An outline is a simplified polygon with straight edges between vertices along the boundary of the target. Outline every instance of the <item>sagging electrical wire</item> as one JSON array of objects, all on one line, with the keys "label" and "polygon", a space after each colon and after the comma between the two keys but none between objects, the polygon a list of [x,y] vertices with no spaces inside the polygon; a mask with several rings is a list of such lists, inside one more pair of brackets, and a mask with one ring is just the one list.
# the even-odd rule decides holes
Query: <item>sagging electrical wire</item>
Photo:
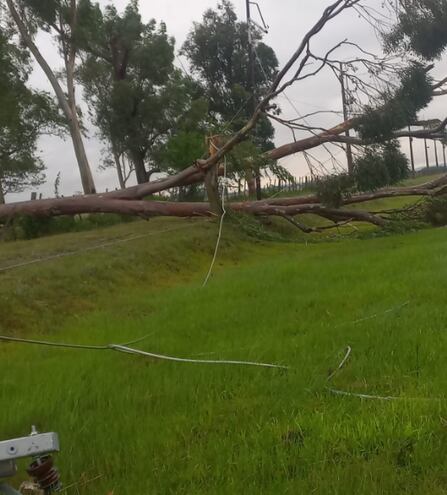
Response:
[{"label": "sagging electrical wire", "polygon": [[103,249],[120,244],[129,242],[156,235],[185,229],[192,227],[189,223],[188,225],[174,228],[148,232],[143,234],[131,236],[123,239],[119,239],[96,245],[83,248],[77,250],[58,253],[51,255],[15,264],[8,265],[0,268],[0,273],[40,263],[54,260],[96,250]]},{"label": "sagging electrical wire", "polygon": [[[220,218],[219,226],[218,235],[213,256],[210,267],[204,280],[202,286],[203,288],[207,285],[210,278],[216,261],[221,239],[223,230],[224,219],[227,213],[225,206],[225,196],[227,192],[227,160],[225,155],[224,158],[224,171],[222,185],[222,197],[221,201],[222,209],[222,214]],[[211,141],[212,146],[217,150],[219,149]]]}]

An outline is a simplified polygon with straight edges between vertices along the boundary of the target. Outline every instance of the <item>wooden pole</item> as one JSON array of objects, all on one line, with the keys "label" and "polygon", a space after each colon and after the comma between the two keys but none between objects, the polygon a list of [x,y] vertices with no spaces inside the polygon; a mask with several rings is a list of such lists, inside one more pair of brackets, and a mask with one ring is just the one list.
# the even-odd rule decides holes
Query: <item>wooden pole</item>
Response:
[{"label": "wooden pole", "polygon": [[[411,137],[409,138],[410,148],[410,153],[411,163],[412,173],[414,177],[415,175],[415,165],[414,152],[413,141],[413,137]],[[408,127],[409,132],[411,132],[411,126]]]},{"label": "wooden pole", "polygon": [[435,153],[436,167],[440,168],[439,167],[439,163],[437,147],[437,140],[433,140],[434,144]]},{"label": "wooden pole", "polygon": [[[343,64],[344,63],[340,62],[340,79],[339,77],[341,87],[344,121],[348,121],[349,117],[346,89],[345,84],[345,73],[343,68]],[[349,175],[353,173],[353,157],[351,144],[347,142],[346,147],[346,152],[348,171]],[[350,137],[350,132],[348,128],[345,133],[346,137]]]},{"label": "wooden pole", "polygon": [[[246,12],[248,35],[248,91],[250,95],[250,111],[254,114],[257,105],[255,93],[256,84],[255,67],[255,50],[252,32],[251,9],[251,0],[246,0]],[[262,199],[261,179],[260,170],[254,170],[256,193],[256,197],[258,200]]]}]

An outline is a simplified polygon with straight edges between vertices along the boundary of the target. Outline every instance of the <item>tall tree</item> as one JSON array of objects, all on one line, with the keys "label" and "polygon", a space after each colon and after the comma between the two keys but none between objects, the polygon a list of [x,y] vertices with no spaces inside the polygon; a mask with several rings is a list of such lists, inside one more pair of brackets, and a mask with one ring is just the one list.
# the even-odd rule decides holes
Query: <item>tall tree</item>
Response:
[{"label": "tall tree", "polygon": [[[248,69],[249,65],[249,29],[247,23],[238,20],[232,3],[228,0],[221,0],[216,9],[210,9],[205,12],[200,23],[195,23],[181,51],[188,59],[192,70],[202,84],[210,103],[209,108],[210,116],[214,122],[234,131],[242,127],[252,112],[250,102],[252,98]],[[269,88],[278,71],[278,61],[273,49],[262,42],[262,31],[251,25],[252,40],[256,47],[256,60],[254,78],[254,101],[259,101]],[[270,121],[266,116],[261,116],[251,138],[261,151],[267,151],[273,148],[274,129]],[[248,180],[253,195],[253,180]],[[248,164],[247,171],[249,177],[252,170]]]},{"label": "tall tree", "polygon": [[137,1],[131,1],[121,16],[111,4],[102,11],[98,4],[90,4],[90,18],[95,21],[86,25],[78,33],[76,41],[85,54],[85,60],[80,72],[80,76],[102,137],[108,141],[116,162],[124,154],[132,161],[138,183],[147,182],[158,165],[155,161],[155,152],[178,127],[180,118],[193,111],[197,94],[196,85],[182,75],[174,66],[174,40],[168,36],[165,25],[154,20],[144,23],[139,12]]},{"label": "tall tree", "polygon": [[8,40],[8,33],[0,30],[0,203],[4,203],[6,193],[21,192],[29,187],[41,184],[44,179],[44,166],[37,154],[37,140],[41,134],[61,131],[62,119],[48,94],[31,90],[25,85],[30,69],[27,55],[25,51],[11,44]]},{"label": "tall tree", "polygon": [[[77,108],[75,80],[76,61],[78,53],[73,41],[76,31],[82,23],[79,15],[84,0],[6,0],[10,14],[20,34],[22,41],[26,45],[45,74],[49,81],[67,121],[81,177],[83,189],[86,194],[95,193],[95,185],[85,150],[82,134],[82,128]],[[52,69],[35,42],[35,35],[40,30],[53,34],[63,60],[65,81],[63,82],[56,69]]]}]

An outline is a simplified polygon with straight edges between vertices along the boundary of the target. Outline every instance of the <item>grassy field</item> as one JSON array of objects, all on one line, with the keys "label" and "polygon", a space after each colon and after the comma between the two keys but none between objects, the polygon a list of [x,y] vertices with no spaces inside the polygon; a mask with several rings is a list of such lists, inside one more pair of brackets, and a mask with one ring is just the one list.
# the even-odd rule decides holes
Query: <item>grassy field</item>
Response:
[{"label": "grassy field", "polygon": [[[158,220],[115,226],[107,229],[0,245],[0,291],[1,333],[75,343],[96,344],[125,342],[150,333],[137,347],[150,352],[203,359],[237,359],[290,365],[289,372],[255,368],[168,363],[106,351],[60,350],[0,343],[0,439],[26,434],[31,424],[60,433],[62,448],[57,460],[65,484],[79,483],[65,491],[69,494],[131,495],[140,494],[442,494],[447,493],[447,461],[446,330],[447,230],[441,229],[364,240],[346,239],[329,242],[268,242],[251,238],[227,223],[217,266],[207,288],[201,287],[211,259],[216,236],[216,225],[208,221]],[[8,270],[1,268],[52,255],[127,239],[141,235],[134,240]],[[398,396],[398,400],[367,400],[330,393],[328,386],[345,392]],[[348,345],[353,348],[349,361],[329,383],[328,378],[341,361]]]}]

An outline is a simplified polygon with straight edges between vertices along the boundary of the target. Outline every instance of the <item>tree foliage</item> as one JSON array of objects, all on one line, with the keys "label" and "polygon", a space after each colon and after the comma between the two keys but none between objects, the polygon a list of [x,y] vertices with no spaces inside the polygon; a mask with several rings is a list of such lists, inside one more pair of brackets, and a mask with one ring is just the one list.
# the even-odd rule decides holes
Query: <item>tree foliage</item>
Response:
[{"label": "tree foliage", "polygon": [[407,157],[401,152],[398,141],[390,141],[381,146],[371,146],[366,148],[363,154],[356,159],[354,163],[354,177],[358,191],[373,191],[379,188],[395,184],[408,177],[409,171],[409,165]]},{"label": "tree foliage", "polygon": [[318,179],[316,183],[317,196],[324,205],[336,208],[340,207],[345,199],[350,196],[355,189],[355,180],[352,174],[344,173],[337,174],[332,174]]},{"label": "tree foliage", "polygon": [[432,90],[432,80],[425,67],[418,63],[412,63],[409,67],[404,70],[397,87],[394,91],[389,91],[383,94],[383,98],[378,107],[365,106],[363,114],[359,121],[357,128],[361,137],[372,142],[383,142],[388,140],[392,137],[393,131],[398,130],[415,123],[418,112],[427,106],[431,101],[433,97]]},{"label": "tree foliage", "polygon": [[397,23],[385,38],[387,48],[391,51],[409,51],[428,60],[436,59],[440,57],[447,46],[447,0],[406,0],[399,5]]},{"label": "tree foliage", "polygon": [[[217,124],[226,124],[230,130],[237,130],[243,125],[251,113],[250,102],[251,96],[248,71],[249,64],[248,45],[248,23],[238,21],[232,2],[225,0],[221,0],[216,9],[209,9],[204,13],[201,23],[196,22],[182,48],[182,52],[188,59],[193,73],[199,80],[209,101],[210,118]],[[254,81],[255,101],[266,92],[278,70],[278,61],[273,49],[262,42],[262,32],[253,26],[252,31],[253,41],[256,45],[257,59],[255,65]],[[273,148],[274,129],[269,120],[264,117],[260,121],[254,133],[253,141],[264,151]]]},{"label": "tree foliage", "polygon": [[[59,106],[65,117],[72,140],[75,154],[80,172],[83,189],[86,194],[93,194],[96,190],[83,141],[83,129],[79,109],[76,102],[75,73],[78,53],[74,41],[77,31],[81,29],[82,23],[80,16],[80,5],[86,4],[86,0],[6,0],[11,17],[20,36],[22,42],[32,54],[46,76],[54,91]],[[51,34],[56,42],[56,46],[63,61],[63,72],[53,70],[36,42],[36,36],[40,29]]]},{"label": "tree foliage", "polygon": [[86,18],[94,21],[85,24],[77,34],[77,42],[86,55],[84,64],[79,74],[86,91],[86,96],[94,111],[93,116],[103,138],[120,154],[126,154],[133,162],[139,184],[147,180],[147,164],[154,164],[161,145],[179,129],[184,129],[188,121],[200,120],[204,114],[204,102],[200,98],[196,84],[183,76],[174,66],[174,40],[168,36],[164,23],[158,25],[154,20],[144,23],[141,18],[137,2],[131,1],[121,16],[113,5],[107,6],[103,13],[97,4],[88,6],[88,0],[84,0],[83,8]]},{"label": "tree foliage", "polygon": [[42,133],[62,132],[63,120],[58,113],[53,101],[48,94],[31,90],[26,85],[27,76],[30,71],[29,60],[26,52],[10,43],[6,32],[0,31],[0,188],[3,194],[14,192],[21,192],[29,187],[41,184],[44,179],[44,166],[38,155],[37,140]]},{"label": "tree foliage", "polygon": [[362,154],[357,157],[354,162],[354,169],[352,174],[343,173],[330,175],[319,179],[317,182],[317,194],[322,203],[332,207],[340,207],[345,199],[350,196],[355,192],[371,192],[384,187],[396,184],[408,177],[409,173],[409,165],[407,157],[400,149],[398,141],[391,141],[381,145],[372,145],[365,148]]}]

